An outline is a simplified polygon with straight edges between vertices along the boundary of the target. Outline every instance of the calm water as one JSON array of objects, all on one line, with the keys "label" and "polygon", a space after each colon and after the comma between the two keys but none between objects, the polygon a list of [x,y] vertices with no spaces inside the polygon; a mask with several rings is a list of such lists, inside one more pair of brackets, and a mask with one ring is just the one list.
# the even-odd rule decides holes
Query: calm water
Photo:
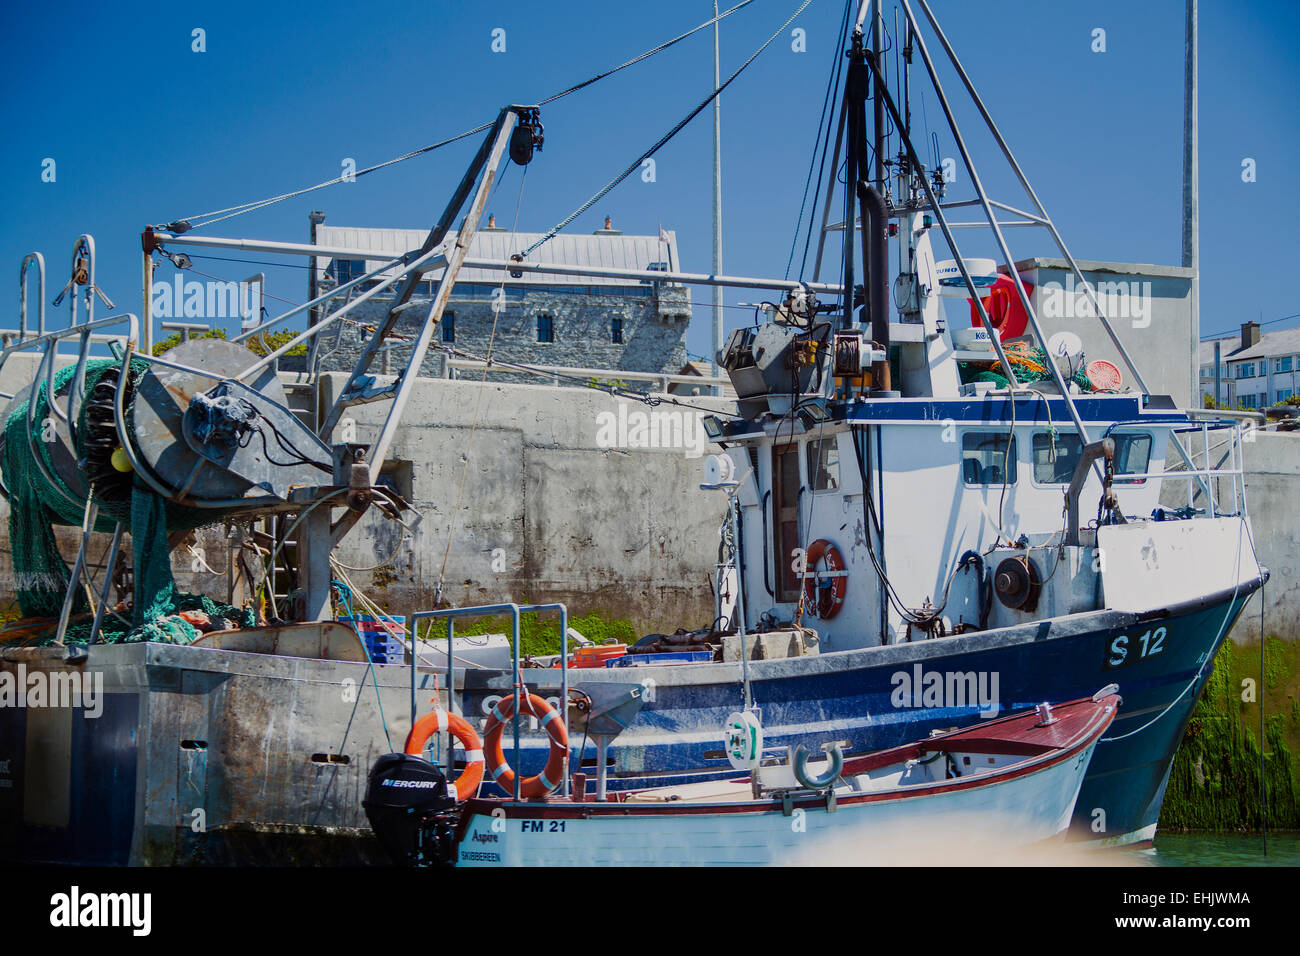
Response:
[{"label": "calm water", "polygon": [[1267,856],[1264,851],[1264,838],[1254,834],[1186,834],[1157,832],[1153,849],[1138,851],[1138,855],[1151,865],[1160,866],[1300,866],[1300,833],[1269,834],[1267,838]]}]

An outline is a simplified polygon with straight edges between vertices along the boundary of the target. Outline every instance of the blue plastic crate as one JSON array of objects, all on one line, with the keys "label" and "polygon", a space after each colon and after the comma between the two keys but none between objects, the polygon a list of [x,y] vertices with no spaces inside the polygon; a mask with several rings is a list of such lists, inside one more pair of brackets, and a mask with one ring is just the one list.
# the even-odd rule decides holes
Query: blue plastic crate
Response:
[{"label": "blue plastic crate", "polygon": [[403,642],[399,639],[377,635],[367,635],[363,635],[368,654],[374,663],[404,663],[405,649]]},{"label": "blue plastic crate", "polygon": [[629,654],[605,662],[607,668],[620,667],[628,667],[669,664],[698,663],[712,661],[715,653],[711,651],[687,651],[685,652],[671,652],[647,654]]}]

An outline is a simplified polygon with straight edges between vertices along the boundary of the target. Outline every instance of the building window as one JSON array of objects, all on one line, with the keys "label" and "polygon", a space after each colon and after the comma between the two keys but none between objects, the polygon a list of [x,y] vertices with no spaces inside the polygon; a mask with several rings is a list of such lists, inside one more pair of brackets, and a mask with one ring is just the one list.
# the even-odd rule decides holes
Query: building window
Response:
[{"label": "building window", "polygon": [[1238,363],[1237,369],[1236,378],[1241,379],[1255,377],[1255,363],[1251,362]]},{"label": "building window", "polygon": [[623,322],[622,318],[612,318],[610,333],[612,344],[623,344]]},{"label": "building window", "polygon": [[1293,368],[1293,356],[1278,357],[1275,361],[1275,372],[1290,372]]},{"label": "building window", "polygon": [[342,284],[360,277],[366,273],[366,260],[335,259],[327,271],[333,274],[337,281]]},{"label": "building window", "polygon": [[963,435],[962,448],[962,464],[965,483],[969,485],[986,485],[1001,484],[1005,481],[1013,485],[1017,479],[1016,445],[1013,438],[1008,449],[1007,435],[988,433],[972,433]]},{"label": "building window", "polygon": [[1277,403],[1281,403],[1292,397],[1294,392],[1291,388],[1277,389],[1277,397],[1276,399]]},{"label": "building window", "polygon": [[554,324],[553,316],[546,314],[540,314],[536,316],[537,343],[554,343]]},{"label": "building window", "polygon": [[442,341],[445,343],[455,343],[455,316],[454,312],[445,312],[441,321],[442,335]]}]

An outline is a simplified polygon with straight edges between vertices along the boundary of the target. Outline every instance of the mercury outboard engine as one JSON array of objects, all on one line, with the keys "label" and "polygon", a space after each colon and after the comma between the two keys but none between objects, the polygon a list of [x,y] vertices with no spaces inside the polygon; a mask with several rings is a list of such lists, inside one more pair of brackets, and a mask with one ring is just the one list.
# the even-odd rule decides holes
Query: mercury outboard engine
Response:
[{"label": "mercury outboard engine", "polygon": [[456,801],[448,793],[445,776],[437,766],[421,757],[393,752],[379,758],[370,772],[366,796],[362,804],[375,834],[395,865],[404,866],[434,866],[451,864],[455,858],[454,830]]}]

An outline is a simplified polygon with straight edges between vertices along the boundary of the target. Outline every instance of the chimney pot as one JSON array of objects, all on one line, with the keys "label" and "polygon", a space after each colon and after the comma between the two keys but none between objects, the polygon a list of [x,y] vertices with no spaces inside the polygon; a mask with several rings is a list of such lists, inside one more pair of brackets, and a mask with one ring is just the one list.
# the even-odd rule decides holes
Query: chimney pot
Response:
[{"label": "chimney pot", "polygon": [[1261,337],[1260,326],[1259,322],[1249,321],[1241,324],[1241,347],[1243,350],[1251,347],[1259,342]]}]

